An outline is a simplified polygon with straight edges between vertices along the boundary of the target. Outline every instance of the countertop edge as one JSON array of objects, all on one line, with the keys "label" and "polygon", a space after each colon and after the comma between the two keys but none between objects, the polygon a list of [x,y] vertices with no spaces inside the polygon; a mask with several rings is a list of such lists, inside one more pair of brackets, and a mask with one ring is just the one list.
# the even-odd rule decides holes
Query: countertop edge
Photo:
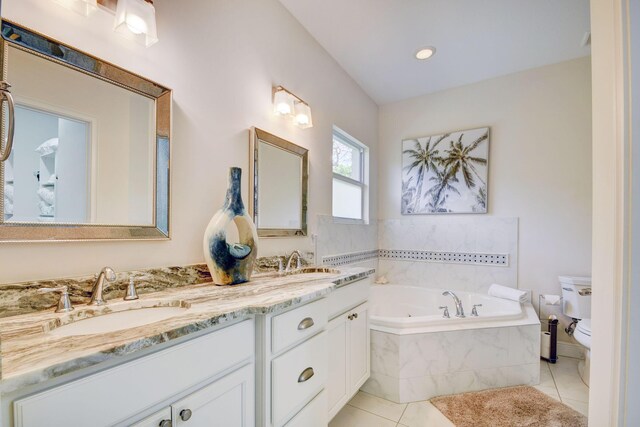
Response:
[{"label": "countertop edge", "polygon": [[357,267],[359,271],[346,273],[326,281],[334,285],[332,286],[275,303],[250,305],[226,312],[218,313],[209,319],[202,320],[162,332],[151,336],[135,339],[125,344],[118,345],[112,348],[85,355],[31,371],[0,379],[0,391],[4,394],[14,392],[20,389],[36,385],[77,371],[95,366],[118,357],[132,355],[138,352],[160,345],[212,328],[216,328],[227,323],[231,323],[257,315],[268,315],[326,296],[336,289],[365,278],[375,273],[375,268]]}]

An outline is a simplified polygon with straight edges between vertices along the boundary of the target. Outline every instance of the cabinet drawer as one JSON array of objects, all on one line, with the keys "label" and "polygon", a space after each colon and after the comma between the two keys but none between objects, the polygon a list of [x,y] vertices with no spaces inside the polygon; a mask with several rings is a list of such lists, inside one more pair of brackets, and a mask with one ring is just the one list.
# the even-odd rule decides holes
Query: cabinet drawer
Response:
[{"label": "cabinet drawer", "polygon": [[328,357],[326,332],[323,332],[272,361],[272,422],[274,426],[281,426],[323,389],[325,385],[327,375]]},{"label": "cabinet drawer", "polygon": [[157,412],[142,420],[131,425],[130,427],[157,427],[161,426],[161,423],[169,421],[170,423],[172,419],[171,408],[167,406],[167,408]]},{"label": "cabinet drawer", "polygon": [[330,320],[350,309],[364,302],[369,299],[371,282],[372,283],[374,278],[369,277],[344,286],[330,293],[327,298],[328,308],[328,319]]},{"label": "cabinet drawer", "polygon": [[327,416],[327,409],[326,391],[322,391],[293,418],[287,423],[285,427],[326,427],[328,423]]},{"label": "cabinet drawer", "polygon": [[324,328],[328,321],[326,299],[324,298],[279,315],[272,317],[272,353],[276,354],[281,351],[315,334]]},{"label": "cabinet drawer", "polygon": [[15,427],[66,426],[64,427],[110,426],[135,417],[140,411],[158,404],[195,385],[253,357],[254,351],[254,320],[246,320],[239,323],[113,368],[14,402]]}]

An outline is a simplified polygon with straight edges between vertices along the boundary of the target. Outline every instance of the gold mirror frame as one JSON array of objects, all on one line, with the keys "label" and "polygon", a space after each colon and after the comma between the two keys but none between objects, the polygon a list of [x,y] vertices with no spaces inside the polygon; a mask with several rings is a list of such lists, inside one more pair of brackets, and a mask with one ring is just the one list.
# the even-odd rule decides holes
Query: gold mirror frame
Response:
[{"label": "gold mirror frame", "polygon": [[[255,223],[259,237],[284,237],[307,236],[307,231],[308,173],[308,150],[293,143],[278,137],[263,130],[256,128],[252,128],[250,132],[250,203],[249,212]],[[302,162],[301,187],[301,228],[295,229],[259,228],[258,224],[259,206],[259,202],[258,198],[259,194],[258,181],[259,172],[258,167],[259,155],[259,141],[263,141],[284,151],[300,157]]]},{"label": "gold mirror frame", "polygon": [[[154,101],[156,118],[156,146],[154,152],[154,183],[153,224],[148,226],[107,224],[49,223],[25,222],[4,222],[4,163],[0,163],[0,242],[96,241],[109,240],[170,240],[170,228],[171,184],[170,173],[171,151],[171,114],[172,94],[171,90],[145,78],[93,56],[7,20],[1,20],[2,38],[0,42],[0,81],[6,81],[8,70],[8,52],[10,46],[71,69],[142,95]],[[7,119],[3,109],[0,135],[4,135]],[[160,205],[161,200],[166,200],[166,205]],[[158,197],[162,190],[164,198]],[[159,168],[159,160],[163,164]]]}]

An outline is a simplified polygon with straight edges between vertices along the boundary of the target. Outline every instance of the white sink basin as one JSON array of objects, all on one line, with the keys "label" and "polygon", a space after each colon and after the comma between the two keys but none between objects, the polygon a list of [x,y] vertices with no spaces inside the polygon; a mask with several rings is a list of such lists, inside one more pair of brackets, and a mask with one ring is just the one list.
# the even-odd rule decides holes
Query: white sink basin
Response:
[{"label": "white sink basin", "polygon": [[142,326],[174,317],[183,313],[189,308],[185,307],[150,307],[109,313],[90,318],[75,321],[71,323],[57,327],[48,332],[50,335],[60,337],[84,335],[107,333]]}]

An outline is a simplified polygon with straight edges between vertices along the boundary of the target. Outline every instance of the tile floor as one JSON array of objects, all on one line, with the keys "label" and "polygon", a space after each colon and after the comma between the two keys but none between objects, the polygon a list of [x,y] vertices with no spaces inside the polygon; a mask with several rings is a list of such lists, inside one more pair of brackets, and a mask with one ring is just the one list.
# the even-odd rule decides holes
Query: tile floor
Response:
[{"label": "tile floor", "polygon": [[[424,401],[405,404],[399,404],[359,391],[353,398],[336,416],[330,423],[328,427],[455,427],[450,421],[428,401]],[[586,415],[588,411],[588,387],[582,382],[577,370],[578,359],[563,357],[555,364],[540,361],[541,370],[540,383],[536,388],[561,402]]]}]

